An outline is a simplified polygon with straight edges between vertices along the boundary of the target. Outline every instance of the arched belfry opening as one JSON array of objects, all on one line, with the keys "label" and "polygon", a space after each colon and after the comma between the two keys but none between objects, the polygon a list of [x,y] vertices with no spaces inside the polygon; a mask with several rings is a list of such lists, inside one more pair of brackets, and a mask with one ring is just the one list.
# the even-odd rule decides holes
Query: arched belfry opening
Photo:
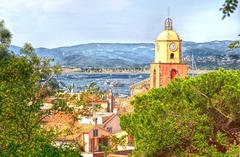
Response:
[{"label": "arched belfry opening", "polygon": [[174,59],[174,53],[171,53],[170,55],[170,59]]},{"label": "arched belfry opening", "polygon": [[170,76],[171,74],[171,79],[174,79],[177,75],[177,70],[176,69],[172,69],[171,72]]}]

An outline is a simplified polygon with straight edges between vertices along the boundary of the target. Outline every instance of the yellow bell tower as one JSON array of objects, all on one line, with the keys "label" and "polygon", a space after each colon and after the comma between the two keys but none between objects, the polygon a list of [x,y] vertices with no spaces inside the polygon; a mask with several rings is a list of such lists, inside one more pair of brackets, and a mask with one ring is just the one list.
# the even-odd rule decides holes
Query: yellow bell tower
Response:
[{"label": "yellow bell tower", "polygon": [[182,45],[181,43],[182,41],[178,35],[173,29],[173,23],[171,19],[167,18],[165,21],[165,29],[164,31],[160,33],[155,42],[155,59],[153,63],[151,64],[150,69],[150,88],[157,88],[166,86],[170,81],[176,77],[186,77],[188,74],[188,65],[183,63],[182,62]]},{"label": "yellow bell tower", "polygon": [[182,61],[181,42],[182,42],[178,35],[173,29],[172,20],[169,18],[168,17],[165,21],[165,29],[164,31],[160,33],[155,42],[155,63],[181,63]]}]

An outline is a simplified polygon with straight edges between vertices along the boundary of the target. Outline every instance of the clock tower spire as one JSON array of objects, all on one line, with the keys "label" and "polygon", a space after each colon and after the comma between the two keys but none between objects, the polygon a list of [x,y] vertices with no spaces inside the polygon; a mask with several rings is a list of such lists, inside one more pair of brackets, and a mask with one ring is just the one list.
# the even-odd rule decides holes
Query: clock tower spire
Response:
[{"label": "clock tower spire", "polygon": [[182,77],[188,76],[187,75],[188,71],[188,67],[186,64],[182,64],[182,41],[179,36],[173,29],[173,23],[172,19],[168,18],[165,21],[165,30],[161,32],[155,41],[155,58],[154,63],[151,64],[150,73],[151,71],[150,78],[150,88],[157,88],[162,86],[166,86],[170,81],[172,79],[177,76]]},{"label": "clock tower spire", "polygon": [[165,29],[164,31],[160,33],[155,42],[155,63],[181,63],[182,61],[181,43],[182,41],[179,36],[173,29],[173,23],[172,19],[168,18],[165,21]]}]

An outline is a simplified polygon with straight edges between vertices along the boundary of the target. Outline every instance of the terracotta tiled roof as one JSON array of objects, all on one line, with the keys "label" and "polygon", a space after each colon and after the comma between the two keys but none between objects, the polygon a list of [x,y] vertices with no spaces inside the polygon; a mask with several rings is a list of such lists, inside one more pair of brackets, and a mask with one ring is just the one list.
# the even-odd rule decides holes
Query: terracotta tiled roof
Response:
[{"label": "terracotta tiled roof", "polygon": [[106,100],[99,100],[95,101],[89,103],[91,104],[95,104],[104,103],[108,103],[108,101]]},{"label": "terracotta tiled roof", "polygon": [[108,118],[104,120],[103,119],[103,124],[104,126],[108,123],[115,117],[117,116],[117,114],[113,114],[110,116],[108,116]]},{"label": "terracotta tiled roof", "polygon": [[104,134],[108,135],[106,136],[111,135],[105,129],[98,125],[86,124],[79,124],[77,120],[73,114],[69,114],[61,112],[59,113],[58,113],[51,115],[48,116],[43,119],[43,128],[50,131],[51,130],[55,131],[58,135],[57,140],[62,140],[60,141],[66,140],[73,141],[77,140],[81,140],[81,135],[84,133],[88,133],[97,127],[98,128],[104,131]]},{"label": "terracotta tiled roof", "polygon": [[[92,125],[77,125],[79,126],[69,127],[66,129],[61,131],[61,132],[58,138],[56,139],[59,140],[66,140],[73,141],[78,140],[78,138],[81,137],[82,134],[88,132],[89,132],[96,126]],[[81,140],[80,138],[79,141],[80,140]]]},{"label": "terracotta tiled roof", "polygon": [[104,157],[105,155],[105,153],[103,152],[94,152],[93,157]]},{"label": "terracotta tiled roof", "polygon": [[44,103],[54,103],[54,100],[56,99],[48,97],[44,100]]},{"label": "terracotta tiled roof", "polygon": [[52,114],[47,116],[44,118],[43,118],[42,122],[47,123],[53,123],[68,124],[73,124],[77,122],[77,120],[73,114],[63,113],[64,112],[60,112],[58,113]]},{"label": "terracotta tiled roof", "polygon": [[62,141],[66,141],[64,140],[70,141],[83,140],[80,138],[83,133],[87,133],[91,132],[94,128],[97,128],[102,130],[106,133],[104,134],[111,135],[105,129],[100,126],[96,125],[88,124],[83,124],[71,125],[62,123],[48,123],[44,125],[43,128],[50,131],[51,130],[56,131],[54,132],[58,134],[57,140]]},{"label": "terracotta tiled roof", "polygon": [[104,123],[113,115],[108,115],[110,116],[106,116],[102,117],[102,122]]}]

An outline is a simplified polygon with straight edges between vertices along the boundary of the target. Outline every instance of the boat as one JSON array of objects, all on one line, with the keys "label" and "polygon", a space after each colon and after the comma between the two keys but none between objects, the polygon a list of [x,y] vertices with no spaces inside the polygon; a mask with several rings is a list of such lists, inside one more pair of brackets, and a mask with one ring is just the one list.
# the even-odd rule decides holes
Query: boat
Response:
[{"label": "boat", "polygon": [[125,85],[116,81],[113,81],[109,83],[111,84],[108,86],[113,87],[123,87]]}]

